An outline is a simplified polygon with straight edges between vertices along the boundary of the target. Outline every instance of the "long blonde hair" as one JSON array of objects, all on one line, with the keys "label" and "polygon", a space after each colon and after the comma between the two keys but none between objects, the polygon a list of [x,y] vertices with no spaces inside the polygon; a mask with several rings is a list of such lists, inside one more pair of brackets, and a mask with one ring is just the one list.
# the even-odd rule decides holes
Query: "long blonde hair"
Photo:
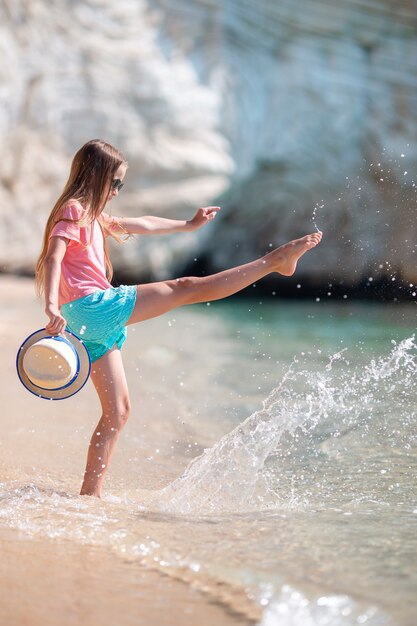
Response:
[{"label": "long blonde hair", "polygon": [[[73,159],[68,180],[60,196],[53,207],[45,228],[42,250],[36,265],[35,284],[37,294],[41,295],[44,289],[44,263],[48,248],[50,235],[53,228],[62,218],[61,210],[69,200],[76,200],[80,202],[85,210],[85,215],[74,222],[83,225],[91,223],[98,218],[103,210],[109,195],[114,176],[120,166],[127,163],[122,153],[111,145],[101,140],[94,139],[88,142],[78,150]],[[104,249],[106,268],[108,279],[111,280],[113,273],[112,265],[108,255],[105,237],[104,240]],[[105,226],[98,221],[102,230],[105,230]]]}]

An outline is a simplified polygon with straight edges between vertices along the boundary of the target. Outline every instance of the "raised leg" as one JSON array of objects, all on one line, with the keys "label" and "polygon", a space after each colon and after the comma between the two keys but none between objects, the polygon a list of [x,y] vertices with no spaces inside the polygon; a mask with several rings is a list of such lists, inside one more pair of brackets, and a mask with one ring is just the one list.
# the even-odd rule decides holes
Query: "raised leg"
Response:
[{"label": "raised leg", "polygon": [[130,405],[128,389],[120,350],[114,347],[92,365],[91,377],[101,403],[102,411],[102,416],[93,434],[89,445],[86,468],[80,494],[100,497],[102,486],[120,433],[128,418],[130,411]]},{"label": "raised leg", "polygon": [[131,324],[155,317],[182,305],[215,300],[224,298],[237,292],[270,273],[277,272],[286,276],[292,275],[295,271],[299,258],[321,241],[322,233],[317,232],[284,245],[261,258],[244,265],[239,266],[205,277],[188,277],[148,284],[138,285],[136,305],[127,324]]}]

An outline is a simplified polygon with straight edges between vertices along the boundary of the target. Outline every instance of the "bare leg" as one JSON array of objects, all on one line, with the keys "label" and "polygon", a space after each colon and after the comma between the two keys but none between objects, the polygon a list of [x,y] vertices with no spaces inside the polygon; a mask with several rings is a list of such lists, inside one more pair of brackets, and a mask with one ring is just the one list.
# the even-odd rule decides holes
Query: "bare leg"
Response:
[{"label": "bare leg", "polygon": [[316,232],[282,246],[261,258],[244,265],[239,266],[205,277],[187,277],[173,280],[141,285],[137,286],[137,300],[128,324],[132,324],[161,315],[166,312],[182,305],[208,301],[224,298],[237,292],[270,273],[277,272],[286,276],[292,275],[295,271],[299,258],[321,241],[322,233]]},{"label": "bare leg", "polygon": [[92,436],[88,451],[87,463],[80,495],[92,495],[100,498],[102,486],[120,433],[129,416],[130,406],[128,389],[120,350],[114,347],[93,364],[92,368],[91,377],[101,403],[102,411],[102,416]]},{"label": "bare leg", "polygon": [[[189,277],[138,286],[136,304],[128,324],[134,323],[160,315],[174,308],[182,305],[224,298],[244,288],[270,273],[275,272],[288,276],[293,274],[300,257],[320,242],[322,233],[314,233],[284,245],[258,260],[205,277]],[[118,349],[114,348],[93,364],[91,377],[101,403],[102,415],[90,441],[85,473],[80,495],[92,495],[100,498],[102,486],[120,433],[128,418],[130,411],[129,394],[121,354]]]}]

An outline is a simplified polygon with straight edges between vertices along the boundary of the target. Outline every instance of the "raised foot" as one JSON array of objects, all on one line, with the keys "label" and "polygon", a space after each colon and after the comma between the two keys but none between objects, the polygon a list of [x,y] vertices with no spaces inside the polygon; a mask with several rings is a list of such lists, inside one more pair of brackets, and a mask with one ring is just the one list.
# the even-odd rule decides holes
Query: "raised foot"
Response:
[{"label": "raised foot", "polygon": [[273,270],[285,276],[289,276],[293,275],[296,269],[298,260],[309,250],[319,244],[322,238],[322,232],[318,231],[283,245],[269,254],[276,256],[273,260]]}]

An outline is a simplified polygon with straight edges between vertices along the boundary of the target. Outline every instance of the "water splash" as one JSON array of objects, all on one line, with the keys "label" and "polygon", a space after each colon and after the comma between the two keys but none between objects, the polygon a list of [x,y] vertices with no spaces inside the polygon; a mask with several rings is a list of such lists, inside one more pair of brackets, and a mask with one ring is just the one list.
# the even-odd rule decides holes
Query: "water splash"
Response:
[{"label": "water splash", "polygon": [[320,205],[316,204],[313,210],[312,217],[312,221],[314,226],[317,231],[317,232],[321,232],[317,225],[317,215],[318,209],[322,209],[324,208],[324,204]]},{"label": "water splash", "polygon": [[109,528],[118,526],[118,519],[109,512],[110,507],[104,507],[102,503],[89,500],[85,501],[77,496],[67,494],[42,485],[42,479],[36,484],[32,483],[20,484],[18,480],[6,483],[0,483],[0,525],[18,529],[31,536],[39,535],[54,539],[61,538],[98,543],[109,534]]},{"label": "water splash", "polygon": [[[303,463],[306,469],[298,477],[308,486],[305,474],[316,471],[311,463],[311,457],[323,456],[326,462],[332,455],[326,448],[326,440],[350,439],[348,452],[353,458],[355,445],[352,434],[361,442],[361,451],[370,428],[377,430],[371,439],[375,443],[379,436],[385,445],[395,445],[405,449],[410,445],[407,423],[411,424],[415,417],[414,384],[417,369],[416,344],[413,336],[394,345],[390,354],[355,369],[352,375],[352,368],[343,351],[331,356],[321,371],[305,370],[296,359],[279,384],[263,403],[262,409],[254,413],[216,444],[190,463],[183,475],[165,488],[157,492],[147,505],[173,513],[200,515],[250,511],[280,506],[301,506],[300,499],[294,496],[285,479],[285,470],[290,470],[292,482],[296,474],[293,463]],[[402,422],[403,430],[391,432],[387,427],[392,417]],[[313,476],[318,497],[323,497],[317,477]],[[365,496],[364,492],[355,494],[358,501]]]}]

